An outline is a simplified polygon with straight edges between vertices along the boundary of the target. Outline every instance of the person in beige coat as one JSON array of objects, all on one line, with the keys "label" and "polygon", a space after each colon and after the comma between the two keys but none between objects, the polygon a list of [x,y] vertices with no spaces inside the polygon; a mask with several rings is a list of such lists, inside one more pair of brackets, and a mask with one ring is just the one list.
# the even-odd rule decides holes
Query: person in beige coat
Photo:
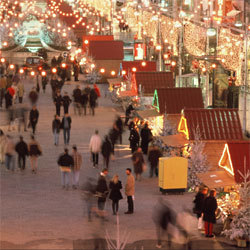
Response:
[{"label": "person in beige coat", "polygon": [[20,81],[17,86],[18,92],[17,90],[18,95],[19,103],[22,103],[23,102],[24,90],[24,84]]},{"label": "person in beige coat", "polygon": [[126,214],[133,214],[134,210],[133,198],[135,191],[135,179],[130,168],[127,168],[126,171],[127,177],[127,181],[125,187],[125,193],[127,197],[128,207],[128,211],[124,213]]},{"label": "person in beige coat", "polygon": [[7,138],[6,136],[0,128],[0,164],[3,164],[5,160],[5,146],[7,142]]}]

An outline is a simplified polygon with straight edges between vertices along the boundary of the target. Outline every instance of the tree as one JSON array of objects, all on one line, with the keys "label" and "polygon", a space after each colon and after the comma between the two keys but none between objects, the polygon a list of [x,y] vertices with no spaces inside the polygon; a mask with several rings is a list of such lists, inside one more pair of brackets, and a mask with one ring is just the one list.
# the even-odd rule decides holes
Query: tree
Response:
[{"label": "tree", "polygon": [[188,170],[188,187],[192,189],[199,185],[201,183],[196,174],[206,172],[208,168],[207,159],[207,158],[203,151],[204,149],[205,143],[200,140],[201,137],[200,132],[198,128],[195,129],[194,136],[195,140],[194,141],[191,145],[191,150],[189,159]]}]

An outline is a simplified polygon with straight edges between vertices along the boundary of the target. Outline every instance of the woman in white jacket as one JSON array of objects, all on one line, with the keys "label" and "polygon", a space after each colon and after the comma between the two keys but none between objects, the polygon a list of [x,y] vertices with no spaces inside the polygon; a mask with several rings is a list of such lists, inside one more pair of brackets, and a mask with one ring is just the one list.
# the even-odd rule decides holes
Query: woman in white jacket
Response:
[{"label": "woman in white jacket", "polygon": [[98,130],[96,130],[94,135],[91,136],[89,147],[91,154],[92,154],[93,166],[94,167],[98,166],[98,163],[99,153],[101,150],[101,146],[102,142],[101,138],[98,133],[99,133]]}]

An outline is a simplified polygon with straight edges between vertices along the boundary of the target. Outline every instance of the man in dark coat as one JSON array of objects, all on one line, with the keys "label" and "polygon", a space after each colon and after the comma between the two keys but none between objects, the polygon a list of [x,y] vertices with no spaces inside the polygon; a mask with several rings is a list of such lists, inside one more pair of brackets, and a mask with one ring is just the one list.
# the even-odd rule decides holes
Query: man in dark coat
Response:
[{"label": "man in dark coat", "polygon": [[56,113],[60,118],[60,113],[62,102],[63,104],[62,97],[59,91],[57,91],[55,96],[54,99],[54,103],[56,107]]},{"label": "man in dark coat", "polygon": [[64,140],[64,144],[67,145],[69,144],[70,138],[71,122],[72,122],[71,118],[68,113],[65,113],[65,114],[62,120],[61,125],[62,130],[63,128]]},{"label": "man in dark coat", "polygon": [[80,116],[81,114],[81,102],[82,92],[79,85],[77,85],[75,89],[73,91],[74,107],[74,113],[77,114],[77,111]]},{"label": "man in dark coat", "polygon": [[117,116],[115,123],[116,126],[119,132],[120,145],[121,143],[122,145],[122,140],[123,126],[123,122],[120,116]]},{"label": "man in dark coat", "polygon": [[96,91],[93,89],[91,89],[89,96],[89,101],[90,109],[92,113],[93,117],[95,115],[95,111],[96,103],[98,97]]},{"label": "man in dark coat", "polygon": [[129,138],[131,151],[133,154],[137,148],[138,148],[139,144],[140,137],[139,136],[138,129],[134,127],[130,130],[130,134]]},{"label": "man in dark coat", "polygon": [[108,136],[106,135],[104,140],[102,144],[101,151],[104,159],[104,163],[107,169],[108,169],[109,165],[110,158],[112,151],[112,145],[110,140]]},{"label": "man in dark coat", "polygon": [[151,176],[152,178],[155,171],[155,175],[158,176],[158,168],[159,158],[162,157],[162,153],[156,145],[154,145],[149,151],[148,156],[148,160],[150,163],[150,178]]},{"label": "man in dark coat", "polygon": [[87,107],[89,99],[89,96],[85,90],[83,90],[83,92],[81,96],[81,104],[84,110],[84,114],[86,117],[87,111]]},{"label": "man in dark coat", "polygon": [[103,211],[105,207],[105,204],[107,196],[109,191],[108,192],[108,187],[106,177],[108,173],[108,171],[105,167],[100,174],[97,185],[96,189],[96,193],[98,197],[98,209],[101,211]]},{"label": "man in dark coat", "polygon": [[5,105],[6,109],[7,109],[12,106],[12,100],[13,98],[11,94],[10,94],[8,90],[6,90],[6,92],[4,96],[5,96]]},{"label": "man in dark coat", "polygon": [[206,198],[204,202],[202,211],[203,213],[203,219],[205,222],[205,236],[210,238],[214,237],[213,232],[212,234],[213,228],[213,224],[217,223],[216,222],[216,218],[215,214],[217,207],[217,202],[215,197],[216,193],[216,191],[215,190],[211,190],[210,193],[210,195]]},{"label": "man in dark coat", "polygon": [[29,99],[32,105],[35,105],[37,103],[38,99],[38,94],[36,90],[36,88],[32,88],[32,89],[29,94]]},{"label": "man in dark coat", "polygon": [[56,147],[59,143],[59,135],[61,126],[61,122],[58,116],[59,115],[55,115],[54,120],[52,122],[52,132],[54,136],[54,145],[56,145]]},{"label": "man in dark coat", "polygon": [[16,153],[17,151],[18,157],[18,165],[20,169],[20,170],[24,170],[25,168],[26,160],[26,156],[28,156],[28,147],[26,142],[24,141],[22,136],[20,136],[20,141],[16,144],[15,149]]},{"label": "man in dark coat", "polygon": [[32,129],[32,133],[35,134],[36,128],[36,124],[37,126],[39,116],[39,112],[36,107],[37,106],[33,106],[31,110],[29,115],[29,119],[30,125]]},{"label": "man in dark coat", "polygon": [[141,175],[143,171],[143,166],[145,163],[142,152],[141,148],[138,148],[134,154],[132,155],[132,159],[134,167],[134,172],[136,176],[136,180],[141,180]]},{"label": "man in dark coat", "polygon": [[126,115],[125,122],[126,127],[128,124],[128,123],[130,116],[131,112],[135,109],[134,108],[131,103],[127,108],[125,112],[125,117]]},{"label": "man in dark coat", "polygon": [[72,101],[69,96],[67,92],[65,92],[63,98],[62,96],[62,101],[64,109],[64,114],[67,113],[69,113],[69,106]]},{"label": "man in dark coat", "polygon": [[207,195],[208,189],[209,188],[204,187],[200,187],[199,192],[197,193],[193,202],[195,205],[193,210],[195,214],[196,214],[198,219],[201,217],[205,199]]},{"label": "man in dark coat", "polygon": [[144,154],[147,154],[148,152],[148,145],[151,140],[152,140],[152,135],[151,131],[148,127],[148,125],[146,122],[143,129],[142,127],[141,134],[140,133],[141,137],[141,147]]},{"label": "man in dark coat", "polygon": [[109,137],[111,142],[112,148],[112,152],[114,155],[114,151],[115,145],[117,141],[119,136],[119,132],[118,128],[114,125],[113,127],[109,132]]}]

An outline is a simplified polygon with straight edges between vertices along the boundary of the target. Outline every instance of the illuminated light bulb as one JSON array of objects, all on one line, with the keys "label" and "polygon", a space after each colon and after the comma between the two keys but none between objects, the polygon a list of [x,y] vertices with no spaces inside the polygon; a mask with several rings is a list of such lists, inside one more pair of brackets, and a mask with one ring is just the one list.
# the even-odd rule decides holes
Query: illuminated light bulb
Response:
[{"label": "illuminated light bulb", "polygon": [[202,72],[206,72],[206,68],[204,66],[202,69]]},{"label": "illuminated light bulb", "polygon": [[55,73],[53,74],[57,73],[57,69],[56,68],[52,68],[52,73]]},{"label": "illuminated light bulb", "polygon": [[112,77],[113,76],[117,73],[113,70],[111,72]]},{"label": "illuminated light bulb", "polygon": [[136,72],[137,70],[134,66],[132,69],[132,72]]},{"label": "illuminated light bulb", "polygon": [[176,62],[174,61],[172,61],[171,64],[172,67],[175,67],[176,66]]},{"label": "illuminated light bulb", "polygon": [[1,62],[4,63],[5,62],[5,58],[1,58]]},{"label": "illuminated light bulb", "polygon": [[122,75],[125,75],[126,73],[126,71],[124,70],[122,70]]},{"label": "illuminated light bulb", "polygon": [[156,45],[156,50],[160,51],[162,49],[161,45]]},{"label": "illuminated light bulb", "polygon": [[105,73],[105,69],[103,68],[101,68],[100,71],[100,73]]},{"label": "illuminated light bulb", "polygon": [[14,67],[14,64],[10,64],[9,68],[10,66],[10,69],[14,69],[15,65]]},{"label": "illuminated light bulb", "polygon": [[30,75],[33,76],[35,76],[35,72],[33,71],[31,71]]},{"label": "illuminated light bulb", "polygon": [[62,68],[66,68],[66,63],[62,63],[61,66]]},{"label": "illuminated light bulb", "polygon": [[91,64],[91,67],[92,69],[95,68],[95,64]]},{"label": "illuminated light bulb", "polygon": [[42,71],[41,74],[42,76],[46,76],[46,72],[44,71]]},{"label": "illuminated light bulb", "polygon": [[144,68],[146,66],[146,62],[142,62],[141,64]]},{"label": "illuminated light bulb", "polygon": [[214,70],[217,66],[214,62],[211,66]]},{"label": "illuminated light bulb", "polygon": [[20,74],[23,74],[24,72],[23,68],[22,70],[21,68],[19,71]]}]

